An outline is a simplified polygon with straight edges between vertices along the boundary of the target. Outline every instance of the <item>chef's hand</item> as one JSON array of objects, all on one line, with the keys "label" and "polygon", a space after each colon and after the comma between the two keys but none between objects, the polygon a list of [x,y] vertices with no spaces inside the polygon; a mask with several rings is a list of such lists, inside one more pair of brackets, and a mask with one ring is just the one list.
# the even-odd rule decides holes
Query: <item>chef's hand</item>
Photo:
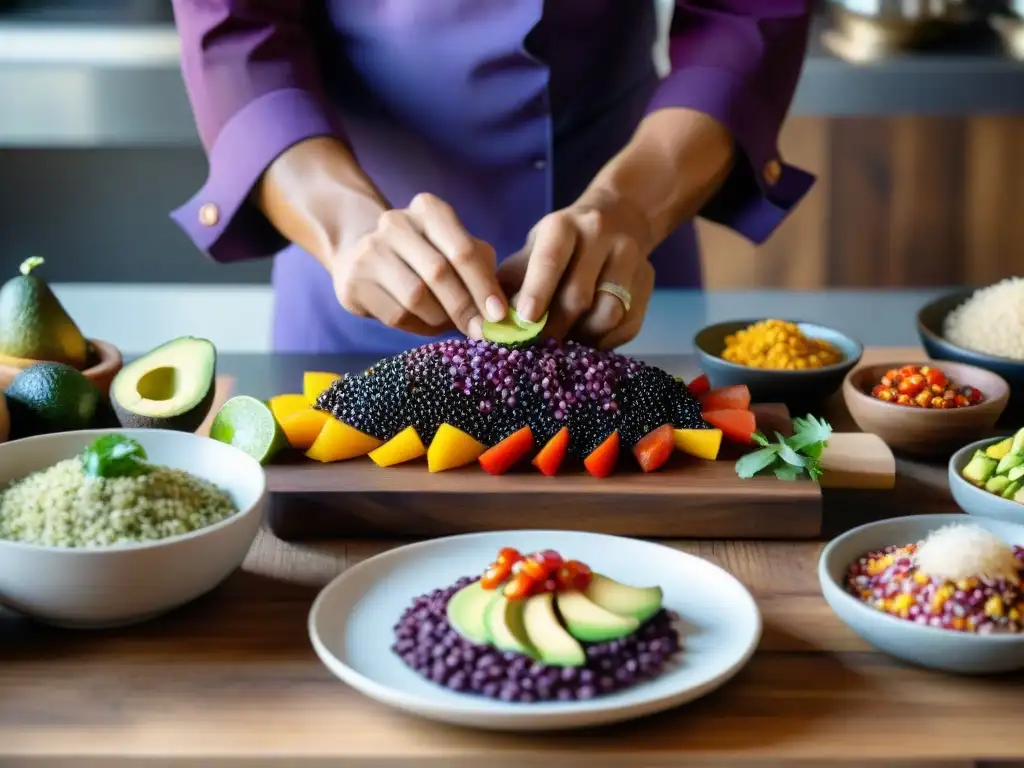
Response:
[{"label": "chef's hand", "polygon": [[654,286],[654,271],[648,260],[654,244],[649,225],[642,215],[622,200],[607,194],[592,195],[568,207],[550,214],[540,221],[530,233],[525,247],[499,266],[499,280],[509,293],[519,292],[513,301],[518,313],[528,321],[536,321],[548,310],[549,318],[545,332],[557,338],[569,337],[599,348],[615,348],[633,339],[641,328]]},{"label": "chef's hand", "polygon": [[433,335],[454,328],[473,338],[481,338],[483,318],[500,321],[507,313],[507,299],[496,278],[496,257],[492,247],[468,233],[450,206],[436,196],[426,193],[415,196],[408,208],[387,210],[379,218],[375,229],[358,239],[351,248],[339,254],[332,269],[336,293],[343,307],[356,316],[372,317],[389,326],[421,335]]}]

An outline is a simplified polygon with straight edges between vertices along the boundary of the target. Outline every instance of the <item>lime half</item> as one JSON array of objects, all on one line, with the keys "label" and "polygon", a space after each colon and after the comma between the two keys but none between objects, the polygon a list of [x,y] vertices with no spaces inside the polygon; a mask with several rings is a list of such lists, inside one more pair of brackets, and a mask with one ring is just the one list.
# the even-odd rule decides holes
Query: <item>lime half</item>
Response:
[{"label": "lime half", "polygon": [[269,463],[287,444],[287,440],[269,407],[263,402],[253,397],[244,395],[231,398],[224,404],[215,417],[210,430],[210,438],[231,445],[247,453],[262,464]]},{"label": "lime half", "polygon": [[485,321],[482,330],[484,338],[488,341],[500,344],[521,344],[531,341],[541,334],[546,324],[548,317],[547,311],[538,322],[528,322],[519,317],[515,309],[510,307],[506,316],[503,320],[497,322]]}]

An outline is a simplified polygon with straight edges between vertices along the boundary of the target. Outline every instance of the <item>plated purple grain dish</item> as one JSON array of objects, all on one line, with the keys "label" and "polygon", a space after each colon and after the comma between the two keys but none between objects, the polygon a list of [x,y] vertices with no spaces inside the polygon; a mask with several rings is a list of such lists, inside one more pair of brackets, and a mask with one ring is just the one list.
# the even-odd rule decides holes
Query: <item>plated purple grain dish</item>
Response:
[{"label": "plated purple grain dish", "polygon": [[547,549],[525,557],[512,548],[504,548],[481,578],[467,577],[416,598],[396,623],[393,650],[406,665],[430,681],[453,691],[516,703],[587,700],[632,687],[667,670],[681,650],[680,636],[673,625],[674,616],[664,609],[661,587],[632,587],[591,571],[586,565]]}]

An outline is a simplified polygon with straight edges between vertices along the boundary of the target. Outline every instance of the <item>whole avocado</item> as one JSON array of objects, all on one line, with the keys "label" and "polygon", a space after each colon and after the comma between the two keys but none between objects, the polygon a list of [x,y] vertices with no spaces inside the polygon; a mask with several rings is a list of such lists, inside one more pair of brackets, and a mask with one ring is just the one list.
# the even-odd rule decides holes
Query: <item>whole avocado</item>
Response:
[{"label": "whole avocado", "polygon": [[80,370],[85,367],[88,355],[87,341],[46,282],[31,273],[44,262],[42,258],[33,257],[26,260],[20,267],[21,274],[7,281],[0,289],[0,356],[64,363]]},{"label": "whole avocado", "polygon": [[96,425],[97,419],[103,412],[103,397],[99,389],[79,371],[65,364],[45,362],[33,365],[19,372],[11,382],[4,394],[11,409],[12,427],[17,426],[17,437],[39,434],[87,429]]}]

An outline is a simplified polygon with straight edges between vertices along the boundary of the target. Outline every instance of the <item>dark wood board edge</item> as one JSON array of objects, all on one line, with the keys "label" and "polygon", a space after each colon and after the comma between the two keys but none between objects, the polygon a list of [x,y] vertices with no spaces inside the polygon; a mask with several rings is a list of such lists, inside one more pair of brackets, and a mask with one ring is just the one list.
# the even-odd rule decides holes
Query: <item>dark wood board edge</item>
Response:
[{"label": "dark wood board edge", "polygon": [[383,492],[379,493],[273,493],[266,519],[268,529],[284,541],[306,541],[339,538],[385,537],[389,538],[430,537],[484,531],[532,528],[574,530],[653,538],[708,538],[787,539],[814,538],[821,534],[823,523],[821,494],[734,497],[707,494],[649,495],[602,490],[572,495],[542,491],[526,494],[471,495],[460,493]]}]

